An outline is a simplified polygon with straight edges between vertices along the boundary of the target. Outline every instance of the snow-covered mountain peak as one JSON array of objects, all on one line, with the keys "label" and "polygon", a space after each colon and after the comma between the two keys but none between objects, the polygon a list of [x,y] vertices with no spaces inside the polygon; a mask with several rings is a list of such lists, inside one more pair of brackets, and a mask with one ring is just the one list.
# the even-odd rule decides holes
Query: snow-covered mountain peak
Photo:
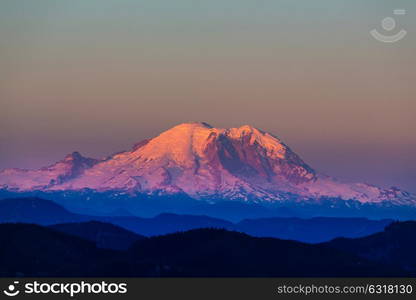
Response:
[{"label": "snow-covered mountain peak", "polygon": [[263,149],[267,151],[267,155],[279,159],[284,159],[287,152],[291,150],[278,138],[268,133],[248,125],[245,125],[238,128],[231,128],[226,131],[227,136],[233,139],[240,140],[244,141],[250,145],[256,145]]},{"label": "snow-covered mountain peak", "polygon": [[156,137],[150,140],[141,147],[137,147],[133,154],[135,156],[146,157],[147,160],[165,159],[174,161],[181,165],[188,165],[195,160],[194,155],[202,156],[206,146],[209,140],[212,135],[217,135],[223,130],[216,129],[204,123],[183,123],[163,132]]},{"label": "snow-covered mountain peak", "polygon": [[263,202],[276,202],[288,200],[318,201],[322,198],[334,198],[346,200],[355,200],[365,203],[391,202],[401,205],[409,203],[416,205],[415,196],[400,190],[384,189],[360,183],[342,183],[330,177],[318,173],[276,136],[249,125],[229,129],[215,128],[203,122],[192,122],[180,124],[163,132],[155,137],[136,144],[131,151],[120,152],[102,160],[86,158],[77,152],[73,152],[60,161],[50,166],[37,170],[26,170],[8,169],[0,172],[0,187],[25,191],[30,190],[77,190],[90,189],[100,191],[131,191],[129,192],[167,194],[184,193],[196,199],[207,198]]}]

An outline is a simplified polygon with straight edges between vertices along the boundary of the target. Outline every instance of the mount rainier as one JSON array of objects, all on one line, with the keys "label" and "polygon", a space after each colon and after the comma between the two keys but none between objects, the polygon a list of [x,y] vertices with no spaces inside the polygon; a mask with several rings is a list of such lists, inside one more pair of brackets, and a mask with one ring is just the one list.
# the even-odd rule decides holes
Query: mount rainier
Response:
[{"label": "mount rainier", "polygon": [[205,123],[196,122],[180,124],[162,133],[157,137],[139,142],[131,150],[115,154],[104,159],[95,159],[83,157],[77,152],[68,155],[61,161],[49,166],[36,170],[6,169],[0,172],[0,188],[5,191],[14,192],[55,192],[92,190],[98,193],[121,193],[129,195],[156,195],[160,196],[185,195],[192,199],[210,203],[218,201],[231,200],[240,202],[272,205],[285,203],[312,204],[319,205],[323,200],[334,199],[338,202],[387,206],[416,206],[416,196],[394,187],[386,189],[363,183],[345,183],[323,174],[318,173],[278,138],[272,134],[247,125],[228,129],[215,128]]}]

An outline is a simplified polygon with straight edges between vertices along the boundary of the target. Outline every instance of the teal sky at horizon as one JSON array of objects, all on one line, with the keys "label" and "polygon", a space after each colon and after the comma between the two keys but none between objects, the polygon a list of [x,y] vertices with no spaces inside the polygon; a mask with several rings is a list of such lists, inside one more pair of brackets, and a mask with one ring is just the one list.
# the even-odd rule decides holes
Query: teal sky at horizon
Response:
[{"label": "teal sky at horizon", "polygon": [[[191,121],[204,121],[216,127],[234,127],[249,124],[277,135],[315,169],[341,179],[363,181],[384,186],[394,185],[416,192],[416,55],[416,2],[412,0],[369,0],[365,1],[319,0],[314,1],[272,0],[151,1],[115,0],[27,1],[0,0],[0,169],[13,167],[36,168],[53,163],[72,151],[78,151],[86,156],[101,157],[129,148],[136,142],[153,136],[179,123]],[[374,28],[385,34],[395,34],[403,27],[409,34],[399,43],[385,44],[374,40],[368,32]],[[390,33],[382,30],[381,19],[390,16],[395,18],[398,26]],[[406,16],[393,16],[393,9],[406,8]]]}]

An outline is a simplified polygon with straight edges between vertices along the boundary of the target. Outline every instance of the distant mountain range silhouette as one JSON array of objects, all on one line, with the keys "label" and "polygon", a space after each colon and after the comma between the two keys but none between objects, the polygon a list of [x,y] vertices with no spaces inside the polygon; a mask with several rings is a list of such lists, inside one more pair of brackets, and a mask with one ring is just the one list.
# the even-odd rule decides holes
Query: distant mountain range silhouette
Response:
[{"label": "distant mountain range silhouette", "polygon": [[77,223],[67,223],[52,225],[48,227],[60,232],[61,232],[94,242],[97,247],[101,248],[119,250],[123,250],[127,249],[135,242],[145,238],[145,237],[109,223],[107,223],[96,221],[87,221],[89,222]]},{"label": "distant mountain range silhouette", "polygon": [[[128,276],[163,277],[230,277],[266,277],[270,276],[295,277],[316,276],[321,277],[352,276],[356,277],[377,276],[406,276],[415,275],[412,271],[378,260],[364,258],[347,251],[333,248],[328,245],[311,245],[298,242],[268,238],[257,238],[241,233],[218,229],[197,229],[185,232],[149,238],[140,239],[132,244],[128,250],[118,251],[99,248],[93,242],[49,228],[31,224],[0,224],[0,276],[4,277],[25,276],[105,277]],[[415,251],[414,243],[409,251]],[[78,229],[84,227],[78,224]]]},{"label": "distant mountain range silhouette", "polygon": [[[201,215],[180,215],[168,213],[161,214],[151,218],[143,218],[132,216],[95,216],[75,214],[67,210],[54,202],[37,198],[0,199],[0,223],[13,222],[33,223],[43,225],[56,225],[55,228],[67,233],[78,232],[90,240],[96,240],[103,234],[110,236],[117,240],[116,235],[124,235],[126,234],[108,224],[112,224],[133,232],[137,235],[152,236],[199,228],[220,228],[243,232],[258,237],[273,237],[315,243],[327,241],[337,237],[360,237],[381,231],[394,220],[387,219],[383,220],[370,220],[362,218],[314,218],[310,219],[290,218],[274,218],[246,219],[235,223],[220,219]],[[81,233],[75,223],[83,223],[84,229]],[[130,236],[130,241],[140,237]]]},{"label": "distant mountain range silhouette", "polygon": [[396,222],[386,227],[383,232],[373,234],[365,237],[353,239],[343,238],[338,238],[323,244],[331,247],[337,249],[358,255],[359,256],[374,261],[401,267],[401,268],[414,274],[416,273],[416,234],[415,236],[416,225],[416,221],[409,221],[407,222]]},{"label": "distant mountain range silhouette", "polygon": [[[0,200],[0,277],[31,276],[86,277],[125,277],[129,276],[160,277],[275,277],[399,277],[416,276],[416,238],[416,222],[373,221],[362,219],[317,218],[308,220],[274,218],[270,219],[246,220],[236,224],[227,221],[201,216],[189,216],[166,214],[149,219],[132,217],[99,217],[94,221],[89,219],[97,217],[74,214],[50,201],[33,198]],[[376,230],[380,231],[360,238],[337,238],[320,244],[310,244],[286,239],[295,238],[325,240],[334,235],[360,235]],[[148,237],[131,231],[127,227],[160,235]],[[283,236],[285,240],[269,237],[254,237],[235,230],[250,232],[260,236]],[[29,224],[35,221],[44,225]],[[174,232],[166,235],[160,232]]]}]

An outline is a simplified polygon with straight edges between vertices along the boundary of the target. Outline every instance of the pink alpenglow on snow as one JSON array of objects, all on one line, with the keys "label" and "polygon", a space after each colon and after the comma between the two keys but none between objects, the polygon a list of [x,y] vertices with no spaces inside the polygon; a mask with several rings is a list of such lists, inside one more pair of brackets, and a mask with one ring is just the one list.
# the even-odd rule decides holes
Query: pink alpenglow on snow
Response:
[{"label": "pink alpenglow on snow", "polygon": [[215,195],[224,199],[260,202],[277,202],[287,200],[289,196],[294,194],[302,201],[318,201],[323,197],[335,197],[347,200],[355,200],[365,203],[377,203],[387,201],[400,205],[416,205],[416,196],[396,188],[385,189],[362,183],[342,183],[331,177],[318,173],[305,162],[276,136],[247,125],[229,129],[215,128],[205,123],[196,122],[180,124],[162,133],[157,137],[137,143],[131,151],[122,152],[101,160],[86,158],[75,152],[69,155],[65,159],[50,166],[35,170],[7,169],[0,172],[0,187],[8,190],[27,191],[39,190],[44,191],[81,190],[86,188],[101,191],[124,191],[151,194],[156,193],[169,194],[184,193],[195,199],[200,199]]}]

